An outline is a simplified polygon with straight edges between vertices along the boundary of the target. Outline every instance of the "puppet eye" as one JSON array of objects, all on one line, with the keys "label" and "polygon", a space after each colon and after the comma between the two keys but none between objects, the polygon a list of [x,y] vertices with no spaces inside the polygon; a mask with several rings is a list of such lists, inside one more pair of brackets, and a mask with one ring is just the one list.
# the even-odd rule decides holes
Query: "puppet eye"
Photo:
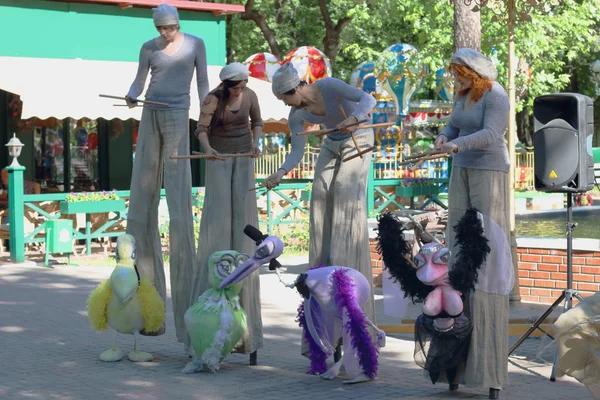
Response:
[{"label": "puppet eye", "polygon": [[438,264],[447,264],[449,261],[451,256],[451,252],[448,248],[443,248],[436,253],[433,259],[434,262]]},{"label": "puppet eye", "polygon": [[241,254],[238,254],[235,260],[235,264],[237,268],[249,259],[249,256],[248,255],[244,253],[239,253]]},{"label": "puppet eye", "polygon": [[256,255],[260,258],[264,258],[268,257],[272,253],[274,249],[274,245],[272,241],[269,241],[260,245],[258,249],[257,248]]},{"label": "puppet eye", "polygon": [[235,268],[233,266],[235,262],[235,261],[232,255],[228,254],[226,254],[219,260],[216,266],[216,271],[217,275],[223,278],[227,277]]},{"label": "puppet eye", "polygon": [[426,264],[426,261],[422,256],[418,255],[414,257],[414,263],[416,267],[416,268],[420,268]]}]

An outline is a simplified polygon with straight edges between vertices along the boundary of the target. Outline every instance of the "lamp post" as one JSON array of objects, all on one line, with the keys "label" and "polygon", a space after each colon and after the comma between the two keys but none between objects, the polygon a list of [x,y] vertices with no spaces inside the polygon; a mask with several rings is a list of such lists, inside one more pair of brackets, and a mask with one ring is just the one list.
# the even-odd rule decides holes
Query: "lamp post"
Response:
[{"label": "lamp post", "polygon": [[559,4],[562,0],[550,0],[546,1],[538,0],[453,0],[461,1],[467,6],[472,6],[471,11],[479,13],[484,6],[493,12],[496,19],[505,19],[508,31],[508,91],[510,109],[509,116],[507,138],[507,144],[509,155],[510,168],[509,173],[509,195],[510,235],[512,258],[516,276],[515,285],[510,296],[511,301],[520,301],[520,293],[518,275],[517,245],[516,240],[514,199],[515,193],[515,146],[517,141],[516,128],[516,98],[515,75],[516,68],[515,61],[515,27],[518,22],[531,21],[531,14],[548,12],[553,7]]},{"label": "lamp post", "polygon": [[24,145],[16,136],[13,132],[13,136],[10,140],[5,146],[8,147],[9,155],[13,157],[13,160],[9,167],[13,167],[20,166],[17,159],[20,155],[23,147]]},{"label": "lamp post", "polygon": [[24,252],[24,226],[23,222],[24,218],[24,203],[23,198],[24,190],[23,171],[26,169],[18,163],[18,158],[24,145],[13,133],[13,136],[5,146],[8,148],[9,155],[13,157],[12,163],[6,168],[8,172],[8,188],[9,222],[10,244],[10,258],[12,262],[20,263],[25,261]]}]

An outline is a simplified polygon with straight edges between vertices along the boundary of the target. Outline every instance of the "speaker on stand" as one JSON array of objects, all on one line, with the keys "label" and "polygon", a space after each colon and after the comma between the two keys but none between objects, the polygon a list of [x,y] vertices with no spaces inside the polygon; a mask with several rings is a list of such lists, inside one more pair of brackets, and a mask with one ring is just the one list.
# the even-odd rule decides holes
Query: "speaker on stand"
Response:
[{"label": "speaker on stand", "polygon": [[[572,288],[572,234],[577,225],[572,220],[572,210],[573,194],[590,191],[594,184],[594,162],[592,152],[593,124],[593,102],[591,98],[577,93],[559,93],[540,96],[534,100],[533,110],[534,116],[534,159],[535,187],[536,191],[566,193],[567,197],[566,235],[567,241],[567,287],[555,301],[533,324],[529,329],[513,346],[509,351],[509,356],[537,329],[549,335],[539,327],[559,304],[564,301],[563,312],[568,311],[572,306],[573,298],[583,300],[578,292]],[[555,381],[556,356],[555,358],[550,380]]]}]

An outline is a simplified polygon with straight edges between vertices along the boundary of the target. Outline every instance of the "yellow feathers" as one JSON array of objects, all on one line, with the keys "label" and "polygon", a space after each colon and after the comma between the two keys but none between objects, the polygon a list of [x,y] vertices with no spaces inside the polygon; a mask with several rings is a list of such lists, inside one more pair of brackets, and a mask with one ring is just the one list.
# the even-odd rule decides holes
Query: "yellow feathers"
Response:
[{"label": "yellow feathers", "polygon": [[108,324],[107,307],[112,296],[112,289],[110,285],[110,280],[106,280],[100,284],[92,292],[89,296],[86,303],[88,312],[88,318],[92,327],[96,330],[101,331],[107,330],[109,326]]},{"label": "yellow feathers", "polygon": [[151,282],[145,278],[141,278],[137,293],[140,303],[146,332],[155,332],[161,328],[166,318],[165,306],[158,292]]},{"label": "yellow feathers", "polygon": [[[144,322],[144,329],[148,332],[155,332],[161,328],[166,318],[165,307],[163,301],[155,288],[148,279],[142,277],[136,294],[140,303],[142,315]],[[88,312],[88,318],[92,327],[98,331],[103,331],[109,329],[107,309],[113,294],[110,284],[110,280],[106,280],[99,285],[89,296],[86,303]]]}]

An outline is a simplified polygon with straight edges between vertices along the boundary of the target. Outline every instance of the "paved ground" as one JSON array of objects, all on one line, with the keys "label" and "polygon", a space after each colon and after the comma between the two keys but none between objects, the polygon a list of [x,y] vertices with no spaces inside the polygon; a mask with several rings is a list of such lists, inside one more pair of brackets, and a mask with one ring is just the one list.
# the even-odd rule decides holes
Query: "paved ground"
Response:
[{"label": "paved ground", "polygon": [[[261,278],[265,347],[259,351],[259,366],[249,367],[247,355],[232,355],[227,357],[221,370],[215,374],[205,373],[186,375],[179,373],[188,360],[184,355],[182,346],[175,342],[172,314],[168,313],[167,334],[161,337],[143,337],[142,349],[155,355],[154,362],[134,364],[125,359],[118,363],[104,363],[98,360],[99,354],[110,347],[111,333],[95,333],[88,325],[85,308],[86,297],[97,284],[110,275],[112,267],[73,267],[57,266],[53,269],[37,267],[3,265],[0,269],[0,399],[200,399],[204,400],[231,399],[311,399],[423,399],[428,398],[487,399],[487,389],[477,388],[448,392],[445,385],[431,385],[423,376],[423,372],[412,360],[413,344],[410,336],[388,337],[387,344],[380,354],[379,380],[347,387],[340,380],[328,381],[306,374],[308,360],[299,354],[300,331],[294,320],[300,299],[296,292],[282,286],[271,272],[263,271]],[[509,360],[510,384],[501,394],[501,399],[591,399],[587,390],[574,380],[566,379],[553,383],[548,380],[554,351],[553,345],[547,339],[531,338],[517,350],[517,355],[526,358]],[[290,268],[284,276],[290,282],[302,268],[297,259],[281,260]],[[117,342],[126,353],[133,347],[132,337],[120,335]]]}]

